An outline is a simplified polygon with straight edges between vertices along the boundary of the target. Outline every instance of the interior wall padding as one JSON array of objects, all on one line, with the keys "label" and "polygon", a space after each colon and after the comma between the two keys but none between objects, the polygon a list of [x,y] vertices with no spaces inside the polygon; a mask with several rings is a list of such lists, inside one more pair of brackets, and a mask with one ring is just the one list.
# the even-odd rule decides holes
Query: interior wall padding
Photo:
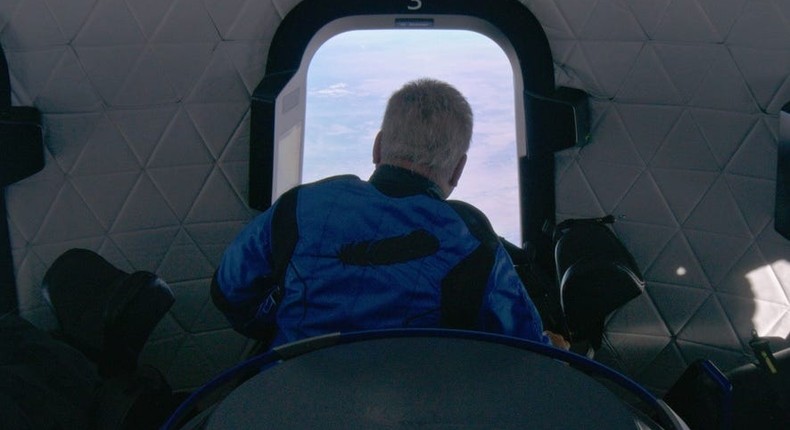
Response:
[{"label": "interior wall padding", "polygon": [[528,1],[547,31],[555,60],[558,85],[583,88],[592,95],[592,139],[587,146],[566,151],[557,158],[558,219],[616,215],[615,231],[634,255],[646,279],[646,293],[618,311],[608,322],[605,348],[596,357],[619,368],[660,392],[696,358],[709,358],[724,370],[752,359],[747,345],[753,328],[763,335],[786,339],[790,333],[790,243],[773,230],[773,217],[779,109],[790,96],[790,6],[785,0],[653,1],[548,2]]},{"label": "interior wall padding", "polygon": [[[647,292],[612,316],[599,359],[614,365],[656,390],[668,387],[692,359],[705,356],[725,370],[749,359],[745,344],[753,327],[762,335],[786,337],[789,331],[790,245],[772,229],[779,109],[790,97],[790,4],[785,0],[597,0],[524,0],[546,30],[554,60],[557,85],[579,88],[591,94],[591,140],[586,146],[565,151],[557,157],[557,219],[595,217],[611,213],[619,218],[614,227],[645,275]],[[47,168],[6,190],[21,313],[42,328],[55,323],[42,301],[39,287],[46,268],[66,249],[80,247],[95,250],[123,271],[152,270],[168,282],[177,298],[173,308],[154,333],[142,357],[162,369],[175,388],[195,387],[239,359],[247,341],[233,333],[208,300],[209,277],[227,243],[254,214],[246,208],[250,93],[263,76],[269,43],[281,19],[299,1],[97,0],[16,0],[0,2],[0,41],[7,52],[15,105],[32,105],[43,111]]]}]

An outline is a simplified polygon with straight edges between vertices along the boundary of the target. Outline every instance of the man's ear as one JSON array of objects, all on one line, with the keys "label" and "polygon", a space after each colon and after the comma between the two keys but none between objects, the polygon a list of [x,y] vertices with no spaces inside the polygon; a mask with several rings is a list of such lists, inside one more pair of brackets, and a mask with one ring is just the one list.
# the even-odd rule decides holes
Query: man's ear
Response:
[{"label": "man's ear", "polygon": [[373,147],[372,152],[372,157],[374,165],[378,165],[381,160],[381,131],[379,131],[375,138]]},{"label": "man's ear", "polygon": [[467,160],[467,156],[465,153],[458,162],[454,170],[450,179],[449,184],[453,187],[457,186],[464,169]]}]

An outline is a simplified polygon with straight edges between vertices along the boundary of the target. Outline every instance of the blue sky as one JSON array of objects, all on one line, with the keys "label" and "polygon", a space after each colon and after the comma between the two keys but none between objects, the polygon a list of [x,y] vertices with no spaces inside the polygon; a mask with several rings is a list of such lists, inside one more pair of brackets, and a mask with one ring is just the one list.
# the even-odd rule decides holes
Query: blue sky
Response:
[{"label": "blue sky", "polygon": [[470,31],[432,30],[365,30],[340,34],[327,41],[314,56],[308,70],[308,82],[303,183],[333,175],[350,173],[367,179],[372,172],[371,150],[389,96],[406,82],[421,77],[430,77],[446,81],[461,91],[469,100],[475,116],[475,127],[468,162],[458,187],[450,198],[466,201],[481,209],[488,216],[497,232],[512,242],[520,244],[517,192],[517,165],[514,117],[513,72],[508,59],[499,46],[486,37]]}]

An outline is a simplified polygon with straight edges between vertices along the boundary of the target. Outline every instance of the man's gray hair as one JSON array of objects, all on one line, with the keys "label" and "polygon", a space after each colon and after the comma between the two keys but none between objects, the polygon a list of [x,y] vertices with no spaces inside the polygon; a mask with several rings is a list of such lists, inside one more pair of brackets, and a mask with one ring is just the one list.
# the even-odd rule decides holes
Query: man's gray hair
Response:
[{"label": "man's gray hair", "polygon": [[407,83],[390,97],[381,128],[381,162],[405,161],[427,167],[430,172],[444,175],[451,173],[460,159],[469,149],[473,126],[473,115],[471,107],[463,95],[451,85],[434,79],[423,78]]}]

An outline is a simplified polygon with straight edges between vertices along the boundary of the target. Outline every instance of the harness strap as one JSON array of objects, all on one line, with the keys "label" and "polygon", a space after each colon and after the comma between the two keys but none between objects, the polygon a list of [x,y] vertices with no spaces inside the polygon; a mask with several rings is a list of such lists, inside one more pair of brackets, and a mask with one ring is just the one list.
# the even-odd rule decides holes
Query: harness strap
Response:
[{"label": "harness strap", "polygon": [[273,214],[272,225],[273,278],[278,286],[275,299],[279,305],[282,298],[283,292],[282,286],[284,282],[285,274],[289,264],[298,239],[298,227],[296,219],[297,199],[299,187],[295,187],[281,196]]},{"label": "harness strap", "polygon": [[480,241],[480,245],[466,258],[454,268],[450,272],[442,283],[441,294],[441,324],[444,328],[472,330],[478,328],[480,312],[483,302],[483,297],[491,269],[494,263],[496,249],[499,243],[496,235],[484,215],[471,205],[458,201],[448,201],[449,205],[455,210],[464,221],[472,234]]},{"label": "harness strap", "polygon": [[[297,187],[285,193],[279,200],[272,215],[272,273],[268,276],[256,278],[254,288],[262,292],[266,299],[263,305],[272,308],[278,306],[282,299],[285,274],[298,238],[298,228],[296,222]],[[221,291],[215,272],[211,282],[210,293],[213,303],[227,315],[239,315],[231,321],[235,329],[245,335],[259,341],[254,350],[267,350],[277,333],[277,326],[268,322],[259,322],[256,318],[259,309],[260,303],[251,302],[238,306],[231,305]]]}]

